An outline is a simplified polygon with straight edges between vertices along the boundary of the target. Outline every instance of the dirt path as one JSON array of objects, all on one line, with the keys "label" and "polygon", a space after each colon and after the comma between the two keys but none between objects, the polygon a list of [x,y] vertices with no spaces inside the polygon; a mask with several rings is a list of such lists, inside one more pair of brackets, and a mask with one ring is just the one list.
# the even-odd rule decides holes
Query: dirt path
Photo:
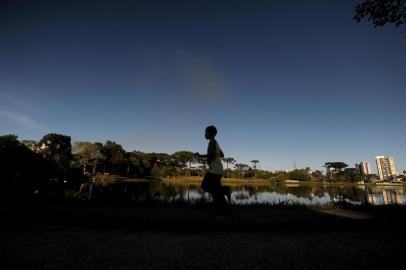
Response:
[{"label": "dirt path", "polygon": [[60,205],[43,209],[24,223],[3,222],[0,226],[0,269],[12,269],[19,267],[26,269],[231,269],[388,269],[394,267],[405,251],[406,234],[402,228],[405,222],[375,218],[369,215],[363,216],[355,211],[322,212],[300,209],[264,209],[246,208],[234,209],[235,215],[230,219],[216,220],[208,208],[168,207],[102,207],[88,206],[74,207]]}]

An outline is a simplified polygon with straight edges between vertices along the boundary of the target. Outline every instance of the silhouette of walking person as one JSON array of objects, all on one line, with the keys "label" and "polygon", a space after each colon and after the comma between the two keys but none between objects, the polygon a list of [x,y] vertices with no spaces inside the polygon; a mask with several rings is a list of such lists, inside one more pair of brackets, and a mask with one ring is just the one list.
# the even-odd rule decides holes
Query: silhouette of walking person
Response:
[{"label": "silhouette of walking person", "polygon": [[[221,159],[224,155],[215,138],[217,134],[217,130],[215,126],[208,126],[205,130],[205,137],[209,142],[207,151],[207,155],[201,155],[198,153],[195,154],[203,158],[207,158],[207,162],[209,166],[209,170],[205,175],[202,181],[201,185],[202,189],[211,194],[214,202],[215,211],[217,216],[222,216],[231,215],[230,210],[227,205],[224,195],[230,196],[229,191],[228,187],[224,187],[221,183],[221,179],[223,172],[223,168],[222,164]],[[225,194],[225,190],[228,190],[228,194]]]}]

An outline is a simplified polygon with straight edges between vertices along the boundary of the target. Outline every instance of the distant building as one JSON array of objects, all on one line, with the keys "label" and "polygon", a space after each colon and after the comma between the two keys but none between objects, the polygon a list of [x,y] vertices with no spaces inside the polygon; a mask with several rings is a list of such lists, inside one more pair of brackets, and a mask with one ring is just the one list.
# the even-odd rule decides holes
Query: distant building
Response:
[{"label": "distant building", "polygon": [[391,180],[395,180],[397,175],[394,159],[393,157],[380,156],[376,156],[375,158],[377,166],[377,169],[380,180],[384,181]]},{"label": "distant building", "polygon": [[358,163],[355,164],[355,166],[358,170],[360,174],[366,175],[370,175],[371,173],[371,167],[369,163],[365,161]]}]

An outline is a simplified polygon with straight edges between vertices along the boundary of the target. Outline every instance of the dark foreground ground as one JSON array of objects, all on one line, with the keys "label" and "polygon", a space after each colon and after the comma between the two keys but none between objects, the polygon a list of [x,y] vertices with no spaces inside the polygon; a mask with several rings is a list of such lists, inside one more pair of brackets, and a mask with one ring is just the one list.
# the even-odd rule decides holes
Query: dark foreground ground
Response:
[{"label": "dark foreground ground", "polygon": [[406,212],[404,208],[392,208],[375,210],[337,209],[312,210],[299,207],[233,207],[234,216],[226,219],[216,219],[208,207],[168,206],[141,207],[137,206],[75,205],[59,204],[32,209],[23,215],[16,215],[15,210],[1,209],[3,220],[0,226],[0,269],[206,269],[386,269],[404,267],[403,259],[406,253],[406,223],[403,218]]}]

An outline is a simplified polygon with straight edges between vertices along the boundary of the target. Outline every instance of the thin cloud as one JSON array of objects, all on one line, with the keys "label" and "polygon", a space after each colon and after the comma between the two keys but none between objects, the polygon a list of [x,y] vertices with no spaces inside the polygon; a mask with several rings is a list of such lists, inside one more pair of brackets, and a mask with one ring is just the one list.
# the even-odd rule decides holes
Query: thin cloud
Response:
[{"label": "thin cloud", "polygon": [[14,122],[16,122],[26,127],[37,130],[45,130],[45,127],[40,124],[34,120],[26,116],[14,112],[2,110],[0,110],[0,117],[4,118],[7,120]]},{"label": "thin cloud", "polygon": [[21,100],[21,99],[15,97],[10,94],[0,93],[0,103],[4,105],[8,105],[13,107],[17,107],[25,111],[34,111],[34,108]]},{"label": "thin cloud", "polygon": [[153,51],[148,53],[149,56],[145,63],[144,71],[142,77],[138,74],[135,81],[139,85],[139,89],[147,88],[159,91],[171,90],[174,96],[184,104],[185,99],[190,101],[206,104],[209,102],[223,102],[231,98],[231,92],[224,76],[214,60],[210,55],[192,53],[182,50],[175,51],[166,53]]},{"label": "thin cloud", "polygon": [[184,84],[185,90],[193,97],[194,97],[206,100],[223,100],[228,97],[230,93],[225,81],[222,77],[221,74],[213,62],[209,57],[192,55],[184,53],[179,55],[183,60],[184,64],[181,70],[180,77]]}]

